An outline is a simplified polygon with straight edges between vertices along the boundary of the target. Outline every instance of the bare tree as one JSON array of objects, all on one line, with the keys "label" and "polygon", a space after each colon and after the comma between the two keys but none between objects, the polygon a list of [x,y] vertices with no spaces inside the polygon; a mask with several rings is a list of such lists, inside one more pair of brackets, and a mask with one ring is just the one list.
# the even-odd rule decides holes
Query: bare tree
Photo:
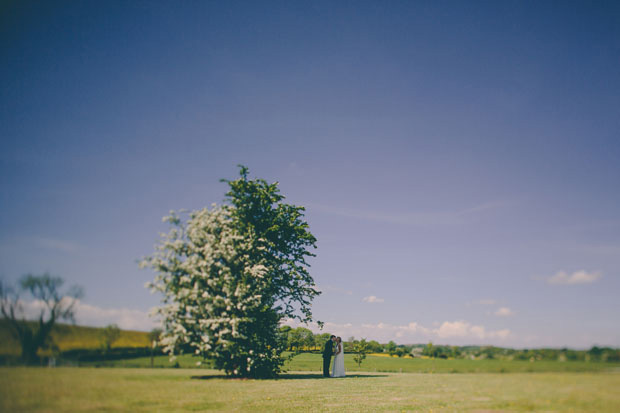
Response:
[{"label": "bare tree", "polygon": [[[28,274],[22,277],[19,284],[21,290],[17,291],[0,280],[0,310],[3,317],[7,320],[11,333],[21,344],[21,357],[26,364],[34,363],[37,359],[37,351],[50,343],[50,333],[56,321],[63,320],[74,321],[76,301],[82,296],[82,290],[78,287],[73,287],[64,293],[59,292],[64,282],[62,278],[45,274],[37,276]],[[20,292],[29,294],[33,300],[30,305],[38,314],[38,320],[26,321],[27,313],[24,309],[24,302],[20,296]]]}]

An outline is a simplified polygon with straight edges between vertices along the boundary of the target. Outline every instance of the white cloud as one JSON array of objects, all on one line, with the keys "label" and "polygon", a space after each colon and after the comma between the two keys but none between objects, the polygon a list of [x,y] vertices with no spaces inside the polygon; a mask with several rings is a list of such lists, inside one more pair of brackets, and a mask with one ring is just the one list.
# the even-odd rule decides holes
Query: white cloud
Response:
[{"label": "white cloud", "polygon": [[469,323],[461,322],[462,321],[449,322],[445,321],[438,329],[434,330],[438,336],[443,338],[450,337],[464,337],[468,335],[470,331]]},{"label": "white cloud", "polygon": [[506,307],[502,307],[493,313],[497,316],[503,317],[510,316],[514,315],[514,313],[510,308]]},{"label": "white cloud", "polygon": [[363,301],[369,303],[383,303],[384,301],[384,299],[383,298],[379,298],[373,295],[362,298],[364,299],[363,300]]},{"label": "white cloud", "polygon": [[76,314],[76,322],[81,325],[104,326],[110,324],[116,324],[123,329],[147,331],[159,326],[155,319],[149,316],[149,312],[141,310],[122,308],[104,308],[84,303],[78,302]]},{"label": "white cloud", "polygon": [[[154,318],[149,316],[148,311],[123,308],[104,308],[88,304],[78,300],[75,306],[75,316],[76,324],[87,326],[105,326],[111,324],[116,324],[122,329],[148,331],[160,325]],[[21,303],[26,317],[30,319],[37,318],[45,306],[43,302],[38,300],[26,301]]]},{"label": "white cloud", "polygon": [[594,282],[601,278],[601,273],[597,272],[591,272],[589,273],[584,270],[580,271],[577,271],[570,274],[564,271],[560,271],[555,274],[547,279],[547,283],[554,285],[564,285],[585,284],[589,284]]},{"label": "white cloud", "polygon": [[460,321],[448,322],[446,321],[437,329],[433,332],[440,338],[459,338],[485,340],[500,339],[502,340],[506,338],[510,335],[510,330],[506,329],[494,331],[487,331],[483,326],[473,325],[465,321]]},{"label": "white cloud", "polygon": [[34,237],[33,240],[36,245],[43,248],[56,250],[64,252],[74,252],[79,249],[79,245],[72,242],[67,241],[58,239],[43,237]]},{"label": "white cloud", "polygon": [[503,340],[511,336],[511,331],[508,329],[503,329],[492,332],[492,333],[494,336],[499,338]]}]

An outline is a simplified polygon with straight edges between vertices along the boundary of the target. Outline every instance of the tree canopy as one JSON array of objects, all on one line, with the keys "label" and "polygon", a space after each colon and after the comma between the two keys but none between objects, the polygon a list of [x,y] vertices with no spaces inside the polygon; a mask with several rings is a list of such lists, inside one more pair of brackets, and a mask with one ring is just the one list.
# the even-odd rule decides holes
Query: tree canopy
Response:
[{"label": "tree canopy", "polygon": [[197,356],[214,359],[216,367],[234,375],[257,377],[271,377],[278,373],[284,360],[281,354],[287,344],[277,328],[285,317],[307,322],[312,320],[311,302],[319,293],[309,272],[306,258],[314,255],[309,248],[315,248],[316,241],[303,217],[304,208],[284,203],[277,183],[270,184],[261,179],[248,179],[248,168],[241,166],[239,178],[232,181],[224,180],[229,186],[224,204],[191,212],[185,220],[173,210],[165,219],[173,228],[164,236],[153,255],[144,259],[140,265],[153,268],[157,275],[149,287],[164,294],[163,305],[156,310],[163,318],[162,346],[170,354],[191,350]]}]

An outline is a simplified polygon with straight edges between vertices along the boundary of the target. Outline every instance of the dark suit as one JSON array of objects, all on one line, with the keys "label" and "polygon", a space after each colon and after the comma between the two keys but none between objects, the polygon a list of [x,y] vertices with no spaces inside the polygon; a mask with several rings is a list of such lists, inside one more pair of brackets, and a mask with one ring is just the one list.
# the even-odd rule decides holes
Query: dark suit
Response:
[{"label": "dark suit", "polygon": [[323,375],[324,377],[328,377],[330,376],[329,371],[330,366],[331,358],[333,354],[333,341],[330,339],[325,343],[323,353],[322,352],[323,360]]}]

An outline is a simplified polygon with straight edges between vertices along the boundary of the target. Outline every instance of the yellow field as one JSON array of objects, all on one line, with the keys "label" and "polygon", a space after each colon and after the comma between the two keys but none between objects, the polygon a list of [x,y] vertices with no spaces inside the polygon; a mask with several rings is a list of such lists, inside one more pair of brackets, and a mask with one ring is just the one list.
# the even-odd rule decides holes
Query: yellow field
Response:
[{"label": "yellow field", "polygon": [[[58,347],[62,351],[77,349],[93,349],[100,348],[102,344],[102,328],[77,326],[63,324],[56,324],[53,329],[51,335],[54,342]],[[144,332],[136,331],[121,330],[119,339],[113,343],[113,347],[150,347],[148,333]],[[19,356],[21,350],[18,342],[12,337],[4,320],[0,320],[0,354]],[[47,355],[48,351],[40,353],[42,355]]]}]

